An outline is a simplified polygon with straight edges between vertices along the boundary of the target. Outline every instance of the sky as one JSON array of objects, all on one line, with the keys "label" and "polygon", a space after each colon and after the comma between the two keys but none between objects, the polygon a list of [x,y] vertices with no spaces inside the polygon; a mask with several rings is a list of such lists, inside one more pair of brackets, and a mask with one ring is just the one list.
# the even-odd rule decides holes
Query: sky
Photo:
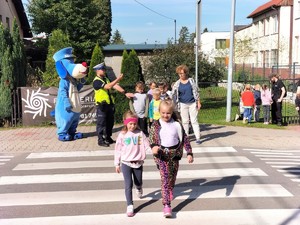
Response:
[{"label": "sky", "polygon": [[[176,30],[176,39],[178,40],[180,30],[183,26],[187,27],[190,33],[195,32],[196,22],[196,4],[197,0],[111,0],[112,16],[112,35],[117,29],[127,44],[140,44],[144,43],[151,44],[165,44],[170,39],[174,41]],[[200,17],[201,30],[206,28],[210,31],[230,31],[231,17],[232,0],[202,0],[202,11]],[[248,15],[261,5],[269,1],[270,0],[236,0],[235,21],[235,25],[247,25],[251,23],[251,19],[247,19]],[[27,4],[28,0],[22,0],[23,4]]]}]

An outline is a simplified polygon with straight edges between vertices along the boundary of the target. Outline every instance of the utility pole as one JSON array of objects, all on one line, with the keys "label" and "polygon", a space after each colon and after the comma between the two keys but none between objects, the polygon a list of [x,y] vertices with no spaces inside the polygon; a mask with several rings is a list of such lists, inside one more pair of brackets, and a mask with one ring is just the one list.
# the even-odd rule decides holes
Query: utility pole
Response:
[{"label": "utility pole", "polygon": [[226,122],[230,122],[231,121],[231,117],[232,99],[232,77],[233,65],[234,47],[234,33],[235,15],[235,10],[236,0],[232,0],[231,16],[231,20],[230,39],[230,47],[229,62],[228,69],[227,88],[227,98],[226,117]]},{"label": "utility pole", "polygon": [[201,25],[200,21],[201,11],[201,0],[197,0],[196,3],[196,36],[195,53],[195,81],[198,88],[198,58],[201,41]]}]

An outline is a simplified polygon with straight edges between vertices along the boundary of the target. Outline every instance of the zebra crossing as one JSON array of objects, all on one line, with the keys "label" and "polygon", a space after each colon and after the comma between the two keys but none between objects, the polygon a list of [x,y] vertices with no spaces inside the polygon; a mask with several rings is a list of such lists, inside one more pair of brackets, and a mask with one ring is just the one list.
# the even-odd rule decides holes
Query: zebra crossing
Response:
[{"label": "zebra crossing", "polygon": [[[10,173],[0,175],[0,225],[7,225],[61,225],[123,224],[151,224],[155,223],[170,224],[206,224],[221,225],[250,224],[256,225],[273,224],[290,225],[299,224],[300,216],[299,204],[293,200],[300,200],[299,196],[282,184],[274,182],[271,173],[256,165],[255,158],[249,157],[248,152],[255,155],[260,159],[270,157],[267,151],[244,149],[240,150],[230,147],[199,147],[193,149],[195,161],[190,165],[184,157],[181,161],[174,192],[173,211],[173,219],[163,219],[160,191],[160,177],[151,155],[148,155],[144,165],[143,181],[144,196],[140,199],[134,196],[135,216],[128,219],[125,214],[126,204],[123,186],[123,176],[114,172],[113,161],[114,150],[32,153],[24,156],[23,160],[16,162]],[[295,156],[292,150],[291,155],[277,154],[274,150],[274,156]],[[280,167],[277,172],[285,168]],[[263,153],[264,157],[258,156]]]},{"label": "zebra crossing", "polygon": [[281,173],[286,177],[290,178],[292,181],[297,183],[300,188],[300,150],[289,150],[257,149],[244,149],[245,151],[249,151],[268,165],[269,165],[277,170],[277,172]]},{"label": "zebra crossing", "polygon": [[13,158],[13,157],[14,156],[10,155],[1,154],[0,157],[0,169],[2,165],[3,166]]}]

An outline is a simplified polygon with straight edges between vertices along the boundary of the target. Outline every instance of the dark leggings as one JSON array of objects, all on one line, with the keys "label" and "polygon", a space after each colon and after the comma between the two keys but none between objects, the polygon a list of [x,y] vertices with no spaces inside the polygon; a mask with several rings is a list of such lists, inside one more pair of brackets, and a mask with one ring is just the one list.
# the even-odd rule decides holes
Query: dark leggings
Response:
[{"label": "dark leggings", "polygon": [[124,179],[125,189],[125,195],[127,203],[127,205],[132,205],[133,203],[133,199],[132,194],[133,182],[137,188],[143,187],[142,186],[142,178],[143,166],[141,166],[138,168],[132,168],[124,164],[122,164],[122,171]]}]

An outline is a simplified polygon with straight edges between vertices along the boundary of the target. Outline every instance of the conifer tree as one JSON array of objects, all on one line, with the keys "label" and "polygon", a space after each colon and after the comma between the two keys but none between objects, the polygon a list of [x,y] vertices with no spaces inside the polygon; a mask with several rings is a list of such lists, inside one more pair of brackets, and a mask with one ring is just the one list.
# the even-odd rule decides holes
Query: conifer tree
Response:
[{"label": "conifer tree", "polygon": [[104,56],[102,51],[98,43],[97,43],[95,47],[94,48],[92,55],[91,61],[89,66],[89,70],[88,77],[86,79],[86,84],[91,84],[95,76],[95,70],[94,72],[93,67],[100,63],[104,62]]},{"label": "conifer tree", "polygon": [[23,41],[21,40],[20,35],[19,28],[17,24],[16,19],[13,20],[12,42],[13,43],[12,48],[12,59],[14,66],[13,66],[14,86],[15,90],[18,87],[22,87],[26,86],[27,82],[26,64],[26,56],[25,54]]},{"label": "conifer tree", "polygon": [[13,64],[10,51],[9,46],[7,46],[3,54],[3,56],[1,62],[1,69],[0,90],[0,118],[7,122],[9,117],[11,116],[12,110],[12,97],[11,95],[13,87]]},{"label": "conifer tree", "polygon": [[43,86],[49,87],[52,86],[58,86],[60,78],[59,77],[56,71],[55,63],[53,57],[54,53],[63,48],[72,46],[71,45],[68,36],[65,34],[60,30],[54,30],[51,35],[49,39],[48,56],[47,54],[46,65],[46,70],[43,74]]}]

